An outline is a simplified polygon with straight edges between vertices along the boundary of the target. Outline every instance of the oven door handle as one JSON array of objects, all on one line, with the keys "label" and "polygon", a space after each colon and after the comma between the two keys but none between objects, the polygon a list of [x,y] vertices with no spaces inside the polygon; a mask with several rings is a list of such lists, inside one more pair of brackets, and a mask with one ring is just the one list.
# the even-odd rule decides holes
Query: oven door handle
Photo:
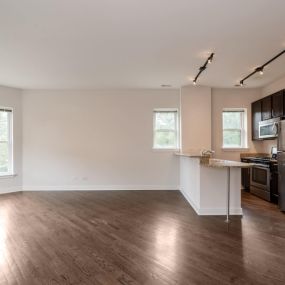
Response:
[{"label": "oven door handle", "polygon": [[255,164],[251,167],[254,168],[266,169],[266,170],[270,168],[271,167],[259,164]]}]

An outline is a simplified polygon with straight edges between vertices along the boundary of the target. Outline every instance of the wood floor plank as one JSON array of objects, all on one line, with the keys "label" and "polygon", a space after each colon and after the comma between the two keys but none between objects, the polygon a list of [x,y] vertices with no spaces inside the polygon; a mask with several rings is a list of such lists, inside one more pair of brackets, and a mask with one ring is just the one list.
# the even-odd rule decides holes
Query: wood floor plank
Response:
[{"label": "wood floor plank", "polygon": [[0,195],[0,284],[18,284],[22,285],[45,284],[139,285],[208,284],[285,284],[285,215],[278,210],[276,205],[271,204],[247,193],[243,193],[242,198],[244,217],[232,217],[232,221],[228,226],[222,216],[199,217],[193,210],[178,191],[95,191],[55,192],[28,192]]}]

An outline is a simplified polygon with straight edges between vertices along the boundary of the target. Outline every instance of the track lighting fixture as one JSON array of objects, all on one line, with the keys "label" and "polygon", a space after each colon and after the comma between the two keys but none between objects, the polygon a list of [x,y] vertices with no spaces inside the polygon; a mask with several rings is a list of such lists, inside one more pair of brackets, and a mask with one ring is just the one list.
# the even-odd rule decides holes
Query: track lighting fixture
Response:
[{"label": "track lighting fixture", "polygon": [[239,86],[243,86],[244,85],[244,81],[251,77],[253,75],[258,72],[261,75],[265,74],[264,73],[264,68],[269,64],[278,58],[285,53],[285,50],[282,51],[262,65],[258,67],[252,72],[241,80]]},{"label": "track lighting fixture", "polygon": [[211,53],[209,57],[207,59],[203,66],[200,67],[199,70],[198,74],[196,76],[193,81],[193,85],[196,85],[197,84],[197,80],[202,72],[207,68],[207,64],[208,64],[212,63],[214,55],[214,53]]}]

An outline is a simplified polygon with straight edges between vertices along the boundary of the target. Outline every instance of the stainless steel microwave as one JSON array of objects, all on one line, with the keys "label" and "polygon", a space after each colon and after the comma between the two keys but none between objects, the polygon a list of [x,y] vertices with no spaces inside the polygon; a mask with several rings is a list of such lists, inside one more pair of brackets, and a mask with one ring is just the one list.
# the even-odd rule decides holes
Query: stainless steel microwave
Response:
[{"label": "stainless steel microwave", "polygon": [[261,139],[272,138],[276,138],[278,135],[278,123],[280,120],[280,118],[273,118],[275,119],[271,119],[259,122],[259,138]]}]

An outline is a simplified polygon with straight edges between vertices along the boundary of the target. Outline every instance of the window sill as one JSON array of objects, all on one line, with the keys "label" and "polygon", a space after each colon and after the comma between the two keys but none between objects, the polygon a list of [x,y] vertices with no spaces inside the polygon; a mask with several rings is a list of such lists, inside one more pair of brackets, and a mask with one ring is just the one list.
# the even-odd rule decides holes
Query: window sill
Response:
[{"label": "window sill", "polygon": [[9,173],[5,174],[0,174],[0,179],[3,178],[13,178],[17,176],[17,174]]},{"label": "window sill", "polygon": [[233,147],[234,148],[226,147],[225,147],[220,148],[224,151],[233,152],[237,151],[236,152],[243,151],[247,151],[250,149],[247,147],[235,147],[237,148]]},{"label": "window sill", "polygon": [[152,151],[157,152],[177,152],[181,150],[178,148],[164,148],[166,149],[162,148],[152,148]]}]

